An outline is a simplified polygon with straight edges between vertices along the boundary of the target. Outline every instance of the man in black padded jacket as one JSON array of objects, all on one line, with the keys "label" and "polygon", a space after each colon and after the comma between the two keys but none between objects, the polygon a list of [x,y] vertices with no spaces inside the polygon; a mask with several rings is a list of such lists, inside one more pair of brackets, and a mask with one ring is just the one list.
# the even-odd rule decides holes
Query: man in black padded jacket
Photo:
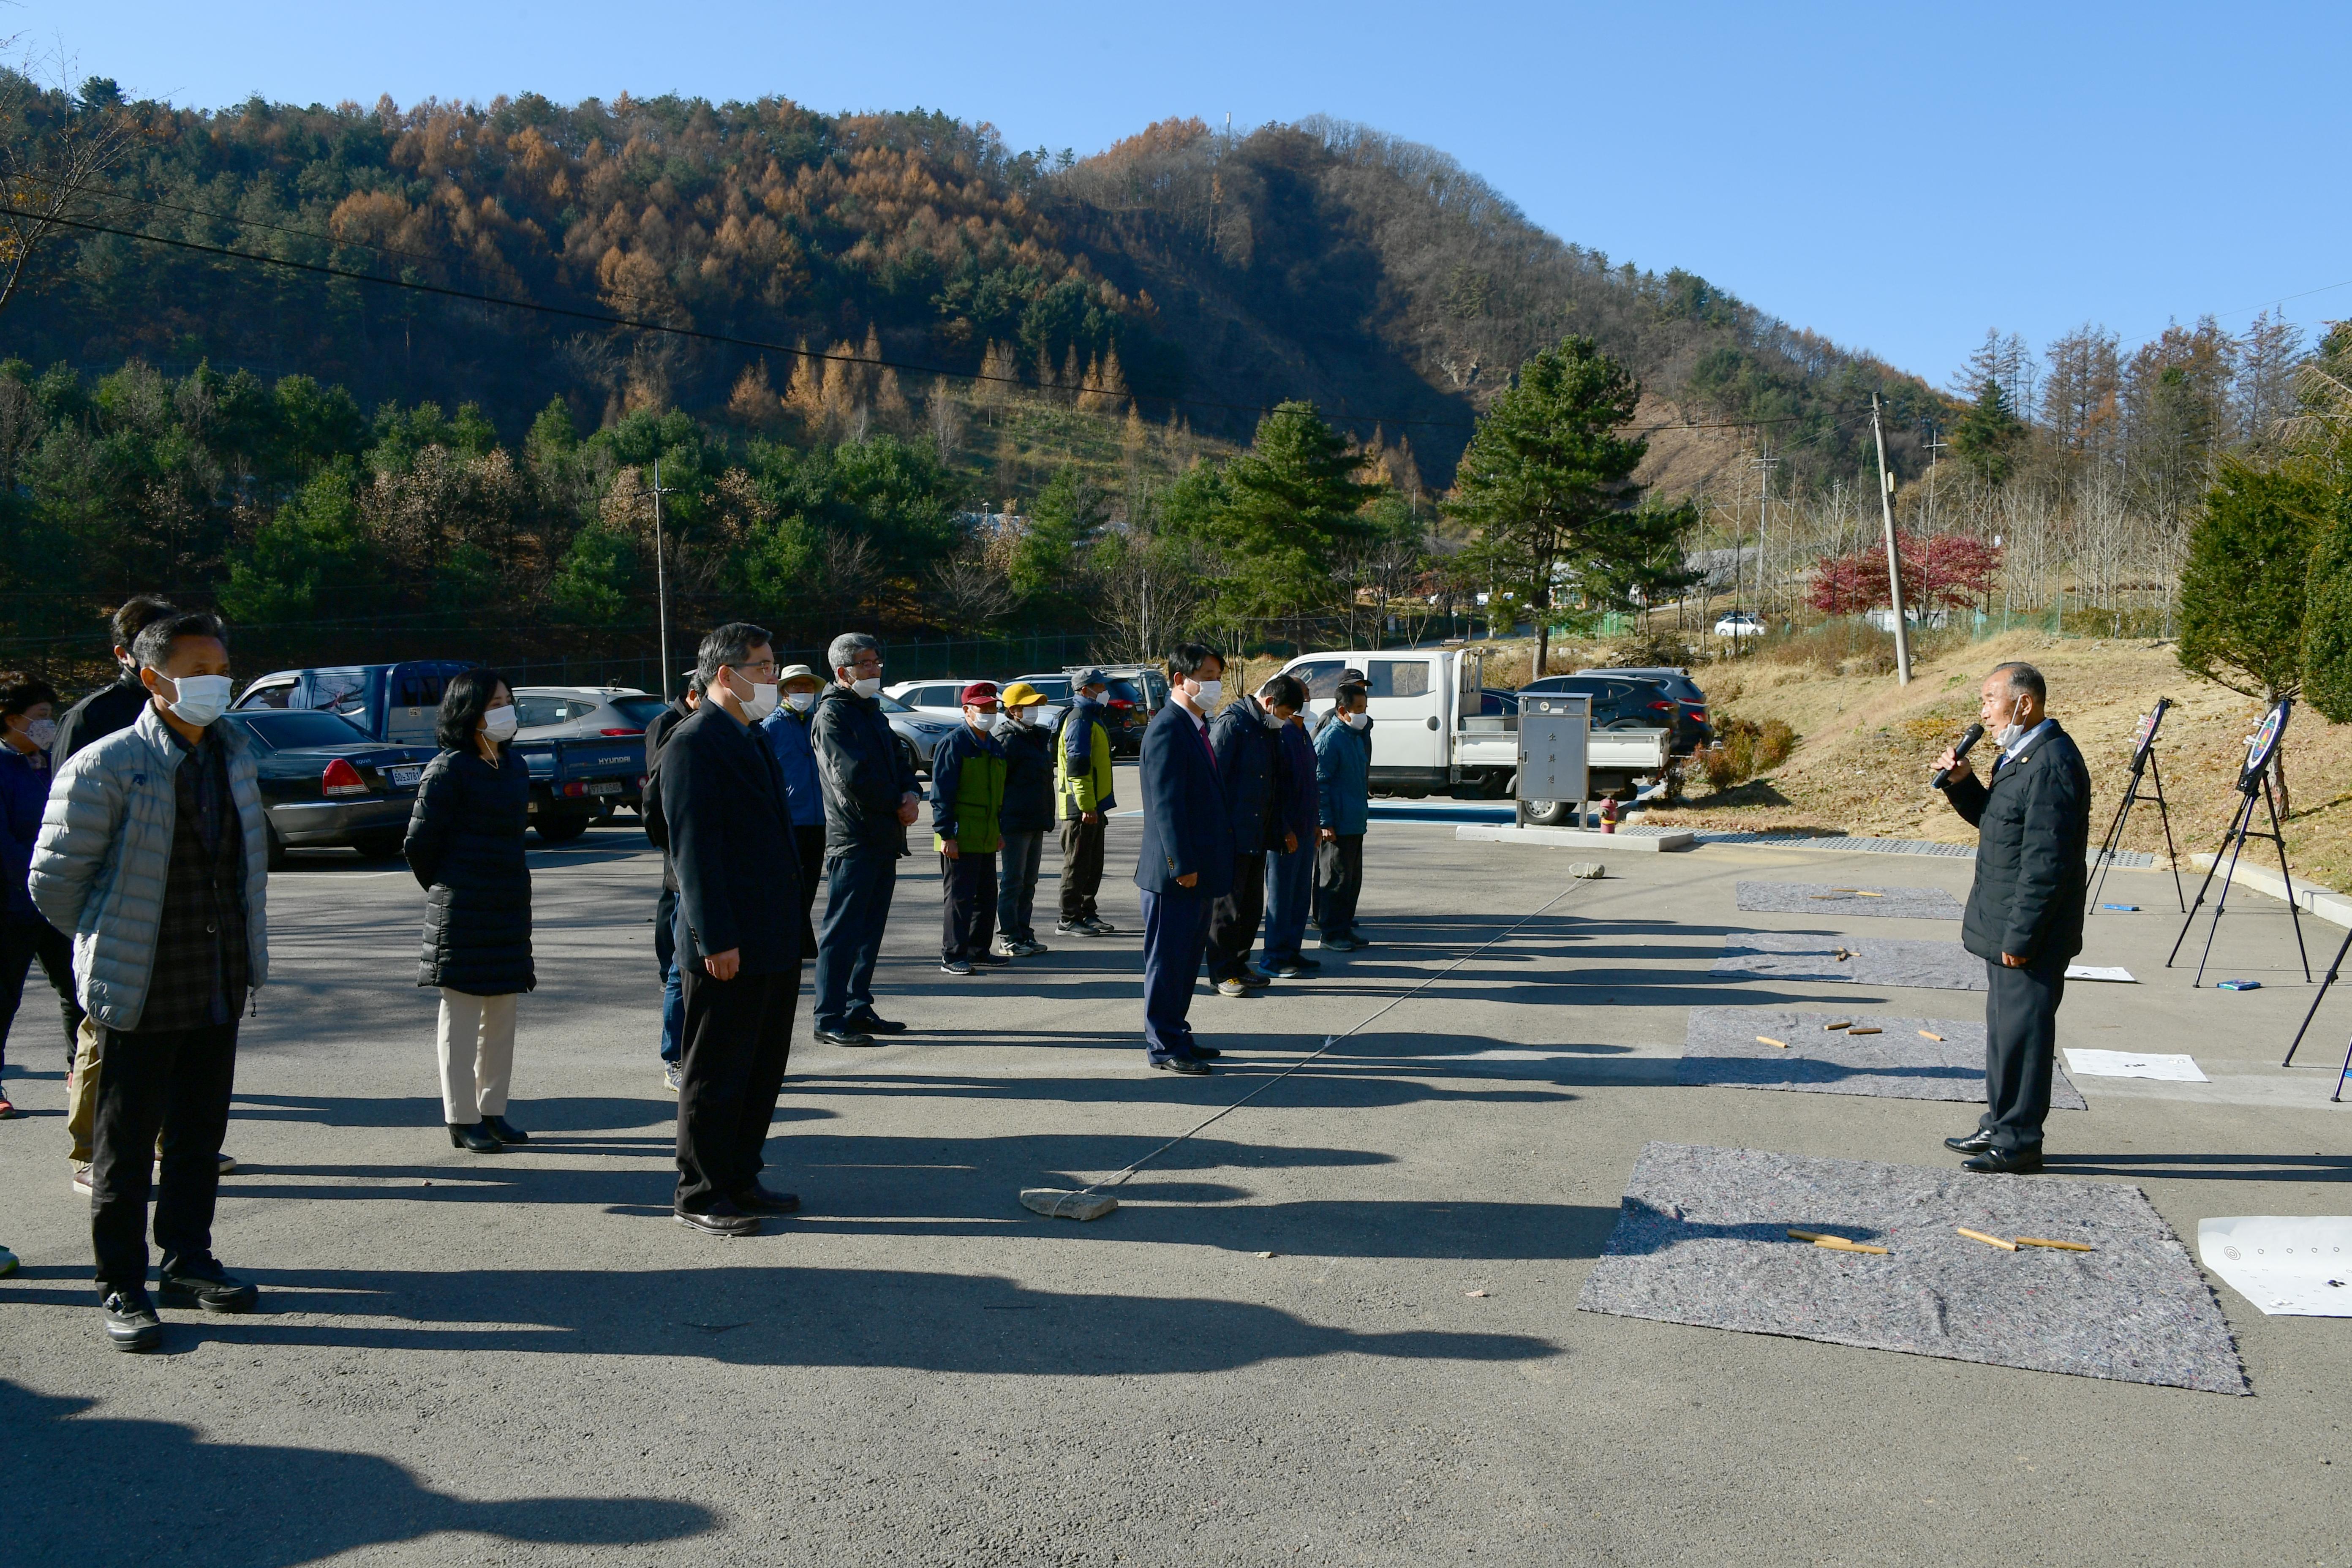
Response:
[{"label": "man in black padded jacket", "polygon": [[2074,742],[2043,710],[2047,687],[2038,669],[2014,661],[1998,666],[1981,685],[1981,721],[2000,746],[1989,785],[1978,783],[1969,765],[1948,750],[1941,759],[1949,805],[1981,835],[1962,931],[1963,944],[1987,963],[1987,1110],[1975,1132],[1945,1141],[1976,1172],[2030,1173],[2042,1169],[2042,1125],[2049,1109],[2054,1060],[2055,1016],[2063,996],[2066,966],[2082,947],[2091,786],[2084,759]]}]

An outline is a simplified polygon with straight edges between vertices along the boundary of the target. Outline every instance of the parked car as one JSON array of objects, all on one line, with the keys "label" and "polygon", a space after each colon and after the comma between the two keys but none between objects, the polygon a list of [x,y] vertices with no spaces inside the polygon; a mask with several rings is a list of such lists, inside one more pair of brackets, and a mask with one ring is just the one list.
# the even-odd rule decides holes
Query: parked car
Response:
[{"label": "parked car", "polygon": [[1656,679],[1614,673],[1608,675],[1578,675],[1549,677],[1529,682],[1518,689],[1521,696],[1547,692],[1587,695],[1591,700],[1591,727],[1596,730],[1621,729],[1664,729],[1674,733],[1673,749],[1678,752],[1691,749],[1684,741],[1685,723],[1682,705]]},{"label": "parked car", "polygon": [[250,682],[235,705],[236,710],[267,709],[326,710],[351,720],[366,736],[387,742],[433,745],[438,707],[447,679],[475,666],[465,660],[423,660],[394,663],[315,668],[271,672]]},{"label": "parked car", "polygon": [[1767,628],[1765,619],[1758,613],[1735,610],[1725,614],[1714,624],[1713,634],[1719,637],[1742,637],[1764,635]]},{"label": "parked car", "polygon": [[968,678],[941,678],[926,680],[902,682],[885,688],[882,695],[901,704],[906,709],[928,719],[942,721],[950,725],[962,721],[961,692],[980,677]]},{"label": "parked car", "polygon": [[1574,672],[1582,677],[1634,677],[1656,680],[1683,709],[1675,748],[1678,753],[1687,753],[1710,744],[1714,738],[1706,696],[1685,668],[1671,667],[1619,667],[1608,668],[1588,668]]},{"label": "parked car", "polygon": [[612,687],[593,688],[535,686],[512,688],[519,724],[518,740],[583,736],[618,737],[642,734],[650,720],[667,706],[662,699],[635,688]]},{"label": "parked car", "polygon": [[961,706],[955,708],[950,716],[942,716],[934,711],[919,712],[895,697],[884,693],[877,700],[918,777],[929,777],[932,754],[937,743],[962,721]]},{"label": "parked car", "polygon": [[260,708],[230,711],[225,718],[251,743],[266,818],[269,866],[283,869],[290,848],[350,847],[373,861],[399,856],[423,769],[436,752],[436,745],[375,742],[351,721],[331,711]]},{"label": "parked car", "polygon": [[1072,666],[1062,673],[1066,679],[1091,669],[1100,669],[1109,683],[1104,700],[1114,754],[1139,755],[1142,739],[1151,719],[1169,700],[1169,689],[1164,671],[1156,666],[1129,665]]}]

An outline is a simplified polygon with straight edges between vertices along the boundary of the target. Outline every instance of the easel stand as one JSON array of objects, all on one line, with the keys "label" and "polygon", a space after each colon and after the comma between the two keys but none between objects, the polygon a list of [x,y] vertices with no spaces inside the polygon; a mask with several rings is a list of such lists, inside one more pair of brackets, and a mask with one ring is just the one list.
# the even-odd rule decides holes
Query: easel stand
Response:
[{"label": "easel stand", "polygon": [[[2193,985],[2200,985],[2222,914],[2241,852],[2249,837],[2263,837],[2276,844],[2290,912],[2307,983],[2312,977],[2300,929],[2299,910],[2294,901],[2285,847],[2266,765],[2261,768],[2250,784],[2241,786],[2242,801],[2201,885],[2198,900],[2190,908],[2166,966],[2172,966],[2218,872],[2222,872],[2222,885]],[[2273,824],[2267,832],[2252,827],[2258,796]],[[2223,856],[2227,857],[2227,871],[2223,871]]]},{"label": "easel stand", "polygon": [[[2352,931],[2348,931],[2321,984],[2318,991],[2282,1063],[2283,1068],[2291,1067],[2297,1050],[2328,990],[2336,982],[2347,953],[2352,953]],[[2339,1073],[2338,1084],[2331,1097],[2331,1102],[2340,1102],[2346,1081],[2352,1077],[2352,1042],[2348,1042],[2345,1063]]]},{"label": "easel stand", "polygon": [[[2177,849],[2169,828],[2168,813],[2161,784],[2160,769],[2151,742],[2134,761],[2127,791],[2119,802],[2117,811],[2099,848],[2095,864],[2098,873],[2089,893],[2090,909],[2095,912],[2105,878],[2116,853],[2119,850],[2133,805],[2142,800],[2152,800],[2159,813],[2176,888],[2176,900],[2183,913],[2189,911],[2179,872]],[[2143,795],[2142,785],[2144,774],[2153,793]]]}]

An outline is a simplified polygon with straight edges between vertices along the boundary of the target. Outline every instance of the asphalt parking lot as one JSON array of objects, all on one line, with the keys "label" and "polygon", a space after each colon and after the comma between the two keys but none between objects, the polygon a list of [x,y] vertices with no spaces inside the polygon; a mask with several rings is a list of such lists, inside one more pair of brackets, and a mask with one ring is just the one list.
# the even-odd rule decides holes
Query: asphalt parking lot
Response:
[{"label": "asphalt parking lot", "polygon": [[[1199,997],[1194,1020],[1230,1069],[1202,1080],[1142,1071],[1133,816],[1116,819],[1104,913],[1126,931],[971,981],[939,973],[933,863],[906,861],[879,993],[913,1033],[872,1052],[814,1048],[805,1011],[769,1153],[771,1183],[802,1194],[804,1215],[746,1241],[689,1234],[668,1218],[673,1101],[659,1083],[650,918],[659,866],[628,821],[535,855],[540,989],[522,1003],[512,1117],[537,1135],[526,1151],[483,1158],[448,1148],[435,1088],[432,995],[413,984],[421,895],[407,873],[324,858],[272,879],[273,979],[246,1029],[216,1247],[265,1288],[260,1315],[207,1320],[168,1310],[165,1352],[130,1358],[100,1342],[82,1201],[68,1191],[61,1074],[37,991],[17,1027],[8,1089],[27,1115],[0,1127],[0,1237],[25,1262],[0,1288],[0,1561],[62,1563],[2343,1563],[2352,1324],[2262,1315],[2221,1289],[2255,1396],[2234,1398],[1573,1311],[1639,1149],[1650,1139],[1949,1166],[1937,1141],[1975,1112],[1929,1101],[1675,1086],[1687,1007],[1727,1003],[1972,1014],[1979,996],[1710,976],[1726,931],[1828,930],[1818,919],[1736,911],[1740,878],[1967,888],[1966,861],[1713,847],[1666,857],[1604,850],[1605,880],[1569,882],[1566,852],[1454,841],[1450,826],[1376,823],[1367,851],[1366,949],[1260,998]],[[2209,1215],[2346,1213],[2352,1108],[2326,1102],[2352,1016],[2352,986],[2328,1005],[2309,1069],[2276,1066],[2307,1000],[2281,905],[2240,894],[2216,946],[2217,972],[2269,982],[2251,994],[2197,990],[2161,963],[2177,928],[2168,878],[2116,872],[2106,891],[2149,912],[2095,917],[2088,962],[2127,964],[2143,983],[2069,990],[2063,1043],[2194,1053],[2210,1083],[2080,1079],[2091,1110],[2053,1115],[2050,1179],[2135,1182],[2184,1238]],[[1110,1173],[1385,1006],[1390,1010],[1123,1190],[1118,1213],[1087,1226],[1029,1215],[1016,1191]],[[1873,933],[1953,940],[1949,923],[1883,920]],[[2321,967],[2341,931],[2306,925]]]}]

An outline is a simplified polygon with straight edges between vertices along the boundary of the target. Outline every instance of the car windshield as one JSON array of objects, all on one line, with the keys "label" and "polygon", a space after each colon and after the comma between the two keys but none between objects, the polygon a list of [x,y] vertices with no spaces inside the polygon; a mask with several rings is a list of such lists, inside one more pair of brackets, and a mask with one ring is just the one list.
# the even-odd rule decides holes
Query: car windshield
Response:
[{"label": "car windshield", "polygon": [[365,742],[370,738],[355,725],[334,713],[312,710],[257,710],[234,712],[227,716],[268,750],[344,745]]},{"label": "car windshield", "polygon": [[1051,702],[1065,702],[1070,699],[1070,687],[1067,680],[1043,678],[1027,680],[1030,686]]}]

